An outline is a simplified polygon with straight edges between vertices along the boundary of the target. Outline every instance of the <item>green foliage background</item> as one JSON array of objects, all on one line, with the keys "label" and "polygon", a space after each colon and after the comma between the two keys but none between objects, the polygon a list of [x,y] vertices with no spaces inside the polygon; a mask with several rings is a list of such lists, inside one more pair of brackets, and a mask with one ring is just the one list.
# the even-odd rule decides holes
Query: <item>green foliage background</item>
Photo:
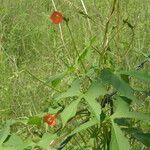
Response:
[{"label": "green foliage background", "polygon": [[[49,17],[54,9],[51,0],[0,0],[0,38],[1,42],[0,55],[0,119],[2,123],[8,119],[14,119],[20,117],[27,117],[36,115],[51,106],[55,106],[54,97],[57,97],[58,93],[66,91],[74,79],[83,75],[82,65],[80,65],[80,60],[82,60],[89,75],[91,75],[94,68],[99,71],[105,68],[110,68],[118,73],[117,70],[135,70],[137,65],[141,63],[147,56],[150,52],[150,30],[149,28],[150,22],[149,18],[150,14],[150,9],[148,9],[150,2],[147,0],[119,0],[119,4],[116,8],[108,27],[108,37],[109,45],[106,53],[103,53],[103,49],[102,44],[104,39],[106,26],[111,10],[113,2],[112,0],[105,1],[95,0],[88,0],[84,1],[88,12],[88,17],[84,14],[84,10],[80,0],[57,0],[56,3],[57,9],[62,12],[65,17],[69,19],[69,25],[78,50],[81,55],[78,57],[75,53],[71,37],[65,22],[61,24],[64,41],[64,43],[62,43],[59,26],[51,23]],[[138,104],[133,104],[133,110],[149,114],[150,98],[137,92],[137,96],[139,100]],[[148,79],[145,74],[141,74],[139,78],[145,77],[146,84],[135,79],[131,80],[130,86],[139,91],[149,92],[150,86]],[[116,87],[115,83],[108,80],[111,77],[104,76],[103,80],[112,85],[129,98],[133,98],[128,91],[129,96],[127,96],[123,89]],[[142,70],[149,72],[150,68],[150,64],[148,61]],[[89,83],[84,80],[83,90],[87,91]],[[141,123],[141,127],[146,131],[149,130],[146,123]],[[121,74],[136,76],[133,72],[125,72]],[[103,73],[111,75],[111,74],[107,69]],[[139,148],[139,145],[133,146],[133,149]],[[91,108],[95,110],[95,116],[98,108],[97,108]],[[88,24],[87,19],[89,16],[90,25]],[[68,116],[68,118],[73,116],[74,112]],[[64,123],[66,123],[66,118],[63,119]],[[73,106],[77,105],[75,100]],[[64,81],[60,80],[65,76]],[[114,131],[117,128],[114,124]],[[68,105],[65,101],[63,105]]]}]

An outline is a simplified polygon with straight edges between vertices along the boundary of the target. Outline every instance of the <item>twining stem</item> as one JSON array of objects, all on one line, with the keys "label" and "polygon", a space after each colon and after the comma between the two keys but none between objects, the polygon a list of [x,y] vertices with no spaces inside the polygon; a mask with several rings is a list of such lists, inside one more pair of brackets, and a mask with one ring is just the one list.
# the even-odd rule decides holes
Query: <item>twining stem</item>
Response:
[{"label": "twining stem", "polygon": [[[71,30],[69,26],[68,21],[66,21],[66,24],[69,31],[70,37],[71,37],[72,43],[76,52],[76,54],[78,57],[79,59],[80,55],[76,46],[76,44],[72,34]],[[86,69],[82,61],[83,60],[79,60],[81,64],[84,71],[86,72]]]},{"label": "twining stem", "polygon": [[[83,0],[80,0],[82,4],[85,14],[88,16],[88,13],[85,5]],[[91,30],[92,32],[91,27],[91,26],[89,18],[87,18],[87,20],[89,28],[90,34],[92,33]]]},{"label": "twining stem", "polygon": [[60,34],[62,42],[62,43],[64,47],[67,52],[69,57],[70,57],[69,59],[71,60],[71,56],[70,55],[69,51],[68,51],[66,46],[65,43],[63,36],[62,28],[60,24],[59,25]]},{"label": "twining stem", "polygon": [[113,3],[112,9],[109,16],[105,26],[105,31],[103,41],[103,45],[104,51],[107,47],[108,35],[108,29],[110,21],[115,10],[116,1],[118,0],[114,0]]},{"label": "twining stem", "polygon": [[117,48],[119,48],[119,43],[120,39],[119,41],[120,37],[119,33],[120,29],[119,31],[120,27],[120,2],[118,0],[117,7],[117,36],[116,41],[117,39]]},{"label": "twining stem", "polygon": [[25,70],[28,74],[29,74],[35,79],[44,85],[60,93],[63,92],[57,89],[52,86],[51,86],[37,77],[30,72],[31,71]]},{"label": "twining stem", "polygon": [[101,64],[101,59],[103,59],[103,63],[106,59],[106,55],[104,54],[106,54],[106,50],[107,50],[109,46],[109,42],[108,35],[109,35],[108,31],[110,22],[114,13],[117,0],[114,0],[113,3],[112,8],[110,12],[110,16],[109,14],[105,27],[105,29],[102,45],[102,50],[101,54],[99,58],[99,67]]},{"label": "twining stem", "polygon": [[[59,24],[60,35],[62,42],[63,46],[67,52],[69,57],[71,57],[70,54],[67,49],[65,43],[63,36],[63,34],[61,24]],[[52,0],[52,3],[55,11],[57,11],[57,10],[54,0]],[[72,59],[70,58],[69,58],[70,60]]]},{"label": "twining stem", "polygon": [[53,8],[54,6],[55,12],[57,10],[54,0],[52,0]]}]

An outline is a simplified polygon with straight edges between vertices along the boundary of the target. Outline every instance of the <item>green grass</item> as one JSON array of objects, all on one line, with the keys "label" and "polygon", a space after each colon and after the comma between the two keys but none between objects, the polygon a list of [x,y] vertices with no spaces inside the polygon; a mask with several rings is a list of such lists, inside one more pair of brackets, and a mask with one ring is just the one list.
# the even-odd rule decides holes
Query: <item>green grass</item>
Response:
[{"label": "green grass", "polygon": [[[62,42],[60,34],[59,26],[51,23],[49,19],[50,14],[53,12],[54,8],[50,0],[0,0],[0,35],[1,45],[0,54],[0,120],[3,121],[9,118],[13,118],[34,115],[46,109],[53,101],[53,96],[56,92],[51,87],[44,84],[51,76],[61,73],[74,64],[77,57],[71,37],[65,22],[61,24],[64,41],[64,43]],[[112,4],[112,0],[103,1],[97,0],[84,0],[86,8],[90,17],[89,21],[91,26],[91,32],[86,17],[78,11],[84,11],[81,2],[76,0],[57,0],[56,5],[57,9],[62,12],[65,17],[69,19],[69,25],[76,44],[77,49],[81,53],[94,37],[94,41],[88,49],[89,55],[89,60],[82,60],[87,70],[92,66],[96,66],[100,68],[109,67],[115,70],[121,69],[128,70],[134,69],[150,52],[150,30],[149,28],[150,22],[149,18],[150,14],[150,9],[148,9],[149,1],[147,0],[120,0],[118,8],[116,8],[108,27],[108,39],[109,45],[104,55],[102,51],[104,49],[102,45],[107,21],[111,11]],[[147,108],[148,99],[142,103],[143,108],[135,108],[144,112],[149,113],[149,108]],[[71,80],[69,77],[59,90],[63,91]],[[149,85],[145,86],[141,84],[134,82],[132,86],[137,85],[144,89],[149,89]],[[150,70],[150,65],[148,62],[143,69]],[[81,64],[77,70],[82,74],[83,72]]]},{"label": "green grass", "polygon": [[[51,1],[35,0],[29,1],[21,0],[15,1],[5,0],[1,0],[1,62],[0,66],[1,70],[1,93],[0,97],[2,104],[0,110],[6,110],[13,115],[21,116],[28,115],[30,111],[33,112],[41,110],[47,101],[50,101],[52,93],[51,89],[43,85],[26,72],[27,69],[38,78],[43,80],[57,73],[65,70],[66,66],[63,61],[70,65],[74,63],[72,59],[68,60],[73,54],[74,48],[64,21],[62,25],[63,35],[65,43],[67,49],[65,49],[61,41],[59,29],[58,25],[54,25],[49,21],[49,16],[54,9],[52,5]],[[118,28],[123,28],[119,30],[119,41],[117,38],[117,31],[116,27],[117,15],[116,11],[109,26],[109,32],[113,32],[109,34],[110,44],[110,49],[107,56],[106,65],[115,68],[133,69],[149,52],[149,36],[150,32],[148,30],[149,21],[148,17],[150,13],[148,9],[148,0],[141,1],[135,0],[135,1],[130,0],[126,1],[120,1],[119,20]],[[83,10],[81,3],[74,0],[69,2],[67,1],[58,1],[56,4],[58,9],[67,17],[69,17],[69,24],[75,40],[78,50],[81,52],[90,40],[92,38],[96,35],[96,39],[94,45],[100,52],[102,43],[106,21],[111,9],[112,1],[102,2],[104,1],[87,1],[85,2],[89,15],[92,19],[90,21],[92,29],[92,35],[90,35],[89,29],[86,18],[83,17],[82,14],[78,13],[78,9]],[[85,66],[96,65],[99,57],[97,52],[90,48],[93,52],[90,63],[85,62]],[[128,22],[133,25],[134,36],[132,40],[132,31],[127,24],[123,24],[123,20],[128,19]],[[102,57],[100,63],[100,67],[103,67]],[[130,45],[131,39],[132,41],[130,48],[127,47]],[[68,51],[71,56],[68,56]]]}]

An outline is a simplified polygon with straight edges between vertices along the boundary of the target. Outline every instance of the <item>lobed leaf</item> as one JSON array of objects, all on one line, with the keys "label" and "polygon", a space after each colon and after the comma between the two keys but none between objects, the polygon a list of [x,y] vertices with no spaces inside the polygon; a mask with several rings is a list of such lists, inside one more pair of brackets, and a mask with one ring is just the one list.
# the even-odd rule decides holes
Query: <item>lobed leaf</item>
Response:
[{"label": "lobed leaf", "polygon": [[150,133],[143,133],[140,129],[136,128],[130,128],[126,129],[123,129],[130,134],[131,134],[132,138],[133,137],[144,144],[145,146],[150,147]]},{"label": "lobed leaf", "polygon": [[134,77],[138,79],[147,83],[150,83],[150,72],[146,71],[147,70],[143,71],[138,71],[140,70],[136,71],[122,71],[116,72],[119,74],[128,75],[132,77]]},{"label": "lobed leaf", "polygon": [[111,135],[110,150],[130,150],[130,145],[128,139],[126,138],[121,130],[118,125],[113,122],[113,119],[112,121],[112,126]]},{"label": "lobed leaf", "polygon": [[64,98],[76,96],[79,96],[81,94],[80,89],[80,81],[81,80],[77,79],[73,81],[71,87],[65,92],[61,94],[59,94],[61,95],[57,97],[56,100],[58,100]]},{"label": "lobed leaf", "polygon": [[97,121],[94,119],[89,120],[88,122],[84,123],[77,128],[72,131],[70,135],[72,135],[80,132],[87,129],[88,128],[93,126],[97,124]]},{"label": "lobed leaf", "polygon": [[113,73],[108,69],[103,69],[101,73],[101,77],[103,81],[103,82],[107,83],[113,86],[116,90],[120,92],[121,95],[126,97],[132,100],[136,100],[135,96],[134,95],[134,91],[130,86],[129,84],[128,84],[118,76]]},{"label": "lobed leaf", "polygon": [[133,112],[129,111],[129,101],[128,103],[127,99],[123,99],[122,97],[117,97],[116,102],[116,108],[115,113],[110,117],[113,118],[129,118],[142,120],[146,121],[150,121],[150,116],[147,114],[146,114],[139,112]]},{"label": "lobed leaf", "polygon": [[41,119],[42,121],[41,117],[35,116],[33,117],[29,117],[28,124],[33,125],[35,125],[40,126],[42,122]]},{"label": "lobed leaf", "polygon": [[73,117],[76,113],[78,104],[80,102],[80,98],[76,100],[71,103],[70,104],[70,105],[65,108],[61,113],[60,115],[61,117],[63,126],[65,126],[65,125],[69,119]]},{"label": "lobed leaf", "polygon": [[57,138],[57,135],[55,134],[46,133],[42,136],[41,140],[36,144],[45,150],[51,150],[50,145],[50,144],[53,140]]},{"label": "lobed leaf", "polygon": [[93,82],[90,87],[85,94],[84,97],[87,102],[91,108],[92,110],[93,113],[94,111],[95,117],[96,117],[99,122],[100,120],[101,108],[100,104],[96,101],[96,97],[97,98],[100,96],[104,96],[106,93],[106,88],[105,90],[104,86],[100,80],[96,80],[98,81]]}]

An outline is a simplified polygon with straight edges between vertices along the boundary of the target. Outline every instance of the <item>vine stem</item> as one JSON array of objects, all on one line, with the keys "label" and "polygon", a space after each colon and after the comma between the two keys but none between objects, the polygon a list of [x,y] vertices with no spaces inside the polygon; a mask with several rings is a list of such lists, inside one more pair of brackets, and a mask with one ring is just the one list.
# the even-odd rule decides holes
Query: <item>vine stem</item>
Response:
[{"label": "vine stem", "polygon": [[106,58],[105,55],[106,57],[105,53],[106,55],[106,51],[109,45],[109,41],[108,37],[109,33],[108,34],[109,25],[115,10],[117,0],[114,0],[113,3],[112,8],[110,12],[110,16],[109,14],[107,21],[105,25],[105,30],[103,40],[102,45],[101,49],[102,47],[102,51],[101,54],[99,58],[99,66],[101,66],[101,60],[103,57],[103,63]]},{"label": "vine stem", "polygon": [[[73,45],[76,52],[76,54],[78,57],[79,59],[80,55],[76,46],[76,44],[73,36],[70,28],[67,20],[66,19],[66,24],[71,38],[72,42]],[[86,71],[86,69],[83,62],[82,61],[81,59],[80,62],[84,71],[85,73]]]},{"label": "vine stem", "polygon": [[54,6],[55,11],[57,11],[57,10],[54,0],[52,0],[53,8]]},{"label": "vine stem", "polygon": [[[81,2],[86,15],[88,16],[88,13],[85,5],[83,0],[80,0]],[[89,18],[87,18],[87,20],[89,28],[90,34],[92,33],[91,26]]]},{"label": "vine stem", "polygon": [[55,91],[59,92],[59,93],[63,92],[61,91],[60,90],[55,88],[52,86],[51,86],[37,77],[30,72],[31,71],[25,70],[25,72],[26,72],[30,75],[35,79],[44,85],[54,90]]},{"label": "vine stem", "polygon": [[108,30],[109,24],[113,14],[114,14],[116,3],[117,0],[114,0],[113,3],[112,9],[109,16],[105,26],[105,31],[103,41],[103,46],[105,52],[106,47],[107,49],[108,37]]},{"label": "vine stem", "polygon": [[[68,51],[66,46],[65,43],[62,30],[61,24],[59,24],[60,37],[62,41],[62,43],[64,47],[68,54],[68,56],[71,57],[69,52]],[[52,3],[55,11],[57,11],[57,10],[54,0],[52,0]],[[72,60],[70,58],[69,59]],[[68,60],[68,61],[69,61],[70,60]]]}]

